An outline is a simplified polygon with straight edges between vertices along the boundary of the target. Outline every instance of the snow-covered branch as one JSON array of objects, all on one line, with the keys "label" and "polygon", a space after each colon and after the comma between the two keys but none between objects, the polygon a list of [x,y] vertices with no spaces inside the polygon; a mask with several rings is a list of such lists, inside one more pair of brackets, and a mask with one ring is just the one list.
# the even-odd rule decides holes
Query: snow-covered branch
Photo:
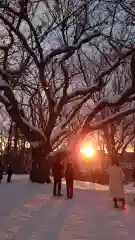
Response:
[{"label": "snow-covered branch", "polygon": [[[89,93],[94,93],[100,91],[105,85],[104,81],[103,80],[104,77],[109,74],[113,72],[122,62],[122,61],[133,53],[133,49],[131,50],[125,51],[113,65],[107,69],[100,73],[100,74],[95,80],[96,83],[89,87],[85,87],[80,89],[78,89],[75,91],[68,94],[67,98],[70,99],[71,99],[79,95],[85,95]],[[128,94],[128,92],[132,91],[132,87],[128,89],[127,89],[125,94],[124,95]]]},{"label": "snow-covered branch", "polygon": [[[130,95],[132,92],[132,86],[130,86],[126,88],[122,93],[117,95],[113,97],[103,98],[105,99],[100,100],[92,110],[84,122],[82,129],[82,133],[84,128],[85,130],[85,127],[89,124],[99,111],[101,111],[103,108],[108,107],[113,107],[120,106],[126,102],[130,101],[129,99]],[[111,122],[110,120],[109,122]]]},{"label": "snow-covered branch", "polygon": [[105,125],[118,120],[118,119],[129,115],[133,113],[135,113],[135,107],[129,109],[127,109],[118,113],[115,114],[110,117],[105,119],[106,120],[103,120],[98,123],[97,123],[90,125],[89,123],[85,124],[84,122],[84,125],[82,127],[80,134],[84,135],[90,133],[88,132],[94,131],[100,129],[102,129]]},{"label": "snow-covered branch", "polygon": [[8,98],[1,94],[0,95],[0,102],[4,104],[4,105],[8,107],[10,104],[9,100],[8,99]]},{"label": "snow-covered branch", "polygon": [[79,111],[83,105],[90,97],[89,93],[88,95],[85,96],[77,105],[74,109],[71,114],[70,113],[66,121],[63,123],[62,128],[63,129],[69,124]]},{"label": "snow-covered branch", "polygon": [[54,145],[59,139],[65,135],[67,136],[69,134],[69,130],[68,129],[64,129],[62,130],[61,128],[60,131],[56,134],[58,135],[54,134],[56,135],[52,137],[51,144]]},{"label": "snow-covered branch", "polygon": [[102,82],[100,77],[99,79],[100,81],[95,84],[94,84],[90,87],[84,87],[76,90],[68,94],[67,97],[68,100],[72,99],[78,96],[78,95],[82,95],[83,96],[89,93],[91,93],[91,94],[101,90],[104,85],[103,80]]},{"label": "snow-covered branch", "polygon": [[93,39],[100,36],[101,34],[100,32],[96,32],[91,35],[87,37],[82,39],[81,41],[76,44],[66,46],[58,48],[54,50],[52,50],[52,52],[47,55],[44,60],[44,64],[46,64],[54,57],[58,55],[63,54],[69,52],[75,53],[73,52],[81,48],[82,45],[87,43]]},{"label": "snow-covered branch", "polygon": [[[40,58],[43,59],[43,53],[38,37],[37,33],[34,27],[27,14],[26,15],[26,11],[24,14],[24,9],[21,9],[20,13],[19,11],[17,11],[8,5],[6,4],[0,4],[1,7],[5,9],[10,13],[14,14],[17,17],[22,19],[27,23],[30,28],[30,29],[33,33],[35,39],[36,45],[40,55]],[[22,39],[24,43],[24,40],[23,40],[21,35],[21,41]],[[37,61],[35,58],[35,57],[33,58]]]},{"label": "snow-covered branch", "polygon": [[9,84],[5,81],[3,80],[1,76],[0,77],[0,90],[4,90],[5,88],[9,88]]},{"label": "snow-covered branch", "polygon": [[128,139],[123,146],[121,150],[121,154],[123,154],[125,151],[128,145],[134,140],[135,136],[134,134],[131,134],[128,138]]},{"label": "snow-covered branch", "polygon": [[4,95],[1,94],[0,97],[0,101],[5,105],[6,109],[9,114],[11,118],[16,124],[16,125],[21,131],[25,136],[27,140],[31,143],[32,142],[40,142],[40,144],[45,141],[45,136],[42,131],[41,131],[37,128],[33,126],[24,118],[24,114],[20,108],[19,109],[18,103],[11,88],[6,82],[4,79],[8,77],[2,72],[4,71],[0,70],[1,76],[3,76],[3,79],[0,80],[0,85],[2,89],[3,91],[4,89]]},{"label": "snow-covered branch", "polygon": [[0,13],[0,18],[6,26],[8,26],[16,35],[21,41],[23,44],[25,48],[28,52],[33,58],[37,66],[39,67],[39,62],[37,57],[33,50],[32,50],[28,44],[26,39],[22,33],[17,29],[16,29],[10,21],[1,14]]}]

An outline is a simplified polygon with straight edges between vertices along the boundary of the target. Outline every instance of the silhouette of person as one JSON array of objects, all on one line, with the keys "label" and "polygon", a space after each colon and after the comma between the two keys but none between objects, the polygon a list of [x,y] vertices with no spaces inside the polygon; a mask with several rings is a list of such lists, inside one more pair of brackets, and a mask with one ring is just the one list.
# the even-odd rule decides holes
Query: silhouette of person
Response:
[{"label": "silhouette of person", "polygon": [[61,189],[61,185],[63,174],[63,166],[62,162],[61,157],[58,153],[57,156],[56,155],[54,163],[53,165],[52,172],[54,180],[53,192],[53,196],[62,196]]},{"label": "silhouette of person", "polygon": [[66,186],[67,190],[67,198],[73,198],[73,189],[74,175],[74,171],[73,164],[72,163],[68,163],[65,171]]},{"label": "silhouette of person", "polygon": [[7,183],[10,183],[11,182],[11,178],[13,173],[11,166],[12,165],[8,165],[7,174]]}]

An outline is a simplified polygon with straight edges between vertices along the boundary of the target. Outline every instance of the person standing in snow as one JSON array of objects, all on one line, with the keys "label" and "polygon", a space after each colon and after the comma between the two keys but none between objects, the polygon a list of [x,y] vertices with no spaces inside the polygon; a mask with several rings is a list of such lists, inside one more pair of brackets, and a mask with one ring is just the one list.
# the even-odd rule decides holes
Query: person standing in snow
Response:
[{"label": "person standing in snow", "polygon": [[73,164],[72,163],[68,163],[65,171],[66,186],[67,192],[67,198],[71,199],[72,197],[73,199],[73,187],[74,177],[74,173]]},{"label": "person standing in snow", "polygon": [[125,200],[124,183],[125,177],[124,173],[120,167],[117,160],[114,158],[112,161],[112,165],[109,167],[107,171],[109,175],[109,188],[111,196],[113,197],[114,205],[115,208],[118,208],[118,200],[121,201],[123,210],[125,207]]},{"label": "person standing in snow", "polygon": [[53,196],[63,196],[61,192],[61,185],[63,174],[63,167],[61,159],[62,158],[58,155],[57,155],[54,162],[52,169],[52,172],[54,180],[53,192]]},{"label": "person standing in snow", "polygon": [[7,174],[7,183],[10,183],[11,182],[11,178],[13,173],[11,166],[12,165],[8,165]]}]

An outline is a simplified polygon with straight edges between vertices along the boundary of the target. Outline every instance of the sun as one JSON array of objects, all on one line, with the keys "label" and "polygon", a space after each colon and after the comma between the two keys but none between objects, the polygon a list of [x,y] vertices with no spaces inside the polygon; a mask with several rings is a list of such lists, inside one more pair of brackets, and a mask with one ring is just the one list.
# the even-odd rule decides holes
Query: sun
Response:
[{"label": "sun", "polygon": [[80,153],[84,155],[85,157],[90,158],[94,156],[95,154],[95,150],[91,144],[85,143],[80,147]]}]

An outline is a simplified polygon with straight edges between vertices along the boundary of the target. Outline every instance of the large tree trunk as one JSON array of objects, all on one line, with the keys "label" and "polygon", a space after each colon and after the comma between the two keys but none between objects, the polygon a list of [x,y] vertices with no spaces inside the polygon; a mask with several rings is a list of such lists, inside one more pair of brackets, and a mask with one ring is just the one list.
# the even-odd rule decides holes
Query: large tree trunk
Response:
[{"label": "large tree trunk", "polygon": [[44,150],[45,146],[43,147],[44,146],[40,147],[32,148],[32,167],[30,175],[30,179],[32,182],[43,183],[50,183],[50,176],[49,178],[50,170],[50,166],[49,162],[46,158],[46,157],[48,153],[49,152]]}]

